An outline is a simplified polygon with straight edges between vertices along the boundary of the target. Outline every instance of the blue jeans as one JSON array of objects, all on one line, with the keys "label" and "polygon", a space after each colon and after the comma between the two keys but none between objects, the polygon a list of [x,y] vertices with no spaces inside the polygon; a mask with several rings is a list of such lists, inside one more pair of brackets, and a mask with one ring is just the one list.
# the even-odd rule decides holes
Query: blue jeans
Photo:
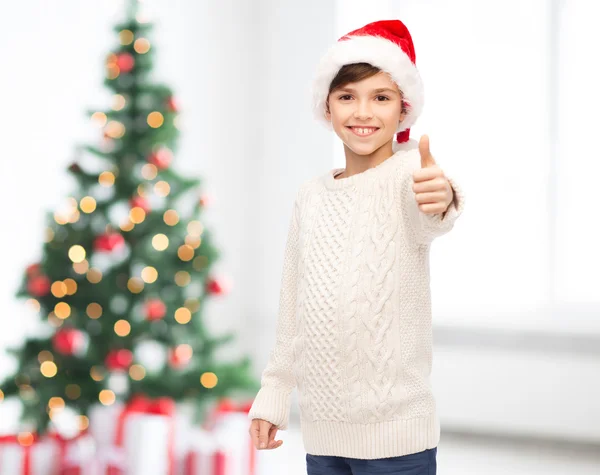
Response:
[{"label": "blue jeans", "polygon": [[436,475],[436,462],[437,448],[433,448],[418,453],[394,457],[375,459],[362,459],[332,456],[306,455],[307,475],[371,475],[375,474],[382,475]]}]

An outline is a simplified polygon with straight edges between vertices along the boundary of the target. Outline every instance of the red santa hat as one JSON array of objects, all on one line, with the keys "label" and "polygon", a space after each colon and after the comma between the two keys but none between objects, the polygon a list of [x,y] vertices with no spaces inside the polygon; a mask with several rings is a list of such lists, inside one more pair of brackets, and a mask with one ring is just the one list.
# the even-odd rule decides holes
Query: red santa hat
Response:
[{"label": "red santa hat", "polygon": [[323,121],[330,127],[330,122],[325,118],[326,105],[330,84],[343,65],[358,63],[368,63],[389,74],[403,94],[407,114],[396,130],[398,143],[409,140],[410,128],[421,114],[424,102],[423,84],[415,63],[416,58],[412,38],[406,26],[400,20],[384,20],[368,24],[341,37],[329,50],[320,61],[313,84],[313,108],[316,118]]}]

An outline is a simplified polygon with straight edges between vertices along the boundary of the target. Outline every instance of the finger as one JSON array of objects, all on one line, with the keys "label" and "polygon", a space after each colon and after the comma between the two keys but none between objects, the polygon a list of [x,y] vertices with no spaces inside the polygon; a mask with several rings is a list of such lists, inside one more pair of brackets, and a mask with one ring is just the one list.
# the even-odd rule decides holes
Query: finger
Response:
[{"label": "finger", "polygon": [[445,211],[446,207],[443,203],[436,203],[434,204],[419,204],[418,206],[420,211],[426,214],[432,215],[433,214],[439,214]]},{"label": "finger", "polygon": [[441,192],[433,192],[429,193],[419,193],[415,195],[416,200],[419,204],[438,203],[443,203],[445,199],[445,193]]},{"label": "finger", "polygon": [[421,168],[426,168],[437,165],[430,151],[429,137],[427,135],[423,135],[419,142],[419,150],[421,157]]},{"label": "finger", "polygon": [[257,450],[259,447],[259,431],[258,420],[254,419],[251,425],[249,430],[253,445]]},{"label": "finger", "polygon": [[269,421],[261,420],[259,422],[259,449],[264,449],[268,446],[269,430],[272,425]]},{"label": "finger", "polygon": [[417,169],[413,171],[413,182],[419,182],[428,180],[439,177],[443,177],[444,173],[440,167],[436,165],[430,167]]},{"label": "finger", "polygon": [[275,440],[275,437],[277,433],[278,428],[276,426],[272,426],[269,436],[268,449],[273,449],[278,447],[282,444],[283,440]]},{"label": "finger", "polygon": [[433,192],[445,190],[447,187],[446,181],[442,178],[438,177],[438,178],[421,182],[414,183],[412,186],[412,190],[416,193]]}]

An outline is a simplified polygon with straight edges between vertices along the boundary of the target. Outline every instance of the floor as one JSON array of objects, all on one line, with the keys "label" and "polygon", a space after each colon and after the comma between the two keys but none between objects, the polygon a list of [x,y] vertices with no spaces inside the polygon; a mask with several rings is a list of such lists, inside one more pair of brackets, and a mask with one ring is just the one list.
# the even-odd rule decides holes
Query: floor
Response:
[{"label": "floor", "polygon": [[[451,433],[443,433],[438,450],[438,475],[596,475],[600,475],[600,447],[570,445],[554,442],[512,440]],[[298,425],[292,424],[288,431],[280,431],[276,438],[284,441],[281,447],[274,450],[258,452],[258,466],[257,475],[306,475],[305,454]]]}]

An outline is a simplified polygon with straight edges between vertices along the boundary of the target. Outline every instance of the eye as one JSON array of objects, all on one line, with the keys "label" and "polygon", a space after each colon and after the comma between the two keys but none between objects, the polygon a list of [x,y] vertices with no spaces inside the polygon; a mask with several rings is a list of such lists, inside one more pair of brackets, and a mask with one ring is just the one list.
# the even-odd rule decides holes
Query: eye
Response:
[{"label": "eye", "polygon": [[381,101],[386,101],[391,100],[386,96],[380,95],[376,97],[379,99],[377,100],[382,99]]},{"label": "eye", "polygon": [[340,96],[339,96],[338,100],[349,100],[352,96],[348,94]]}]

